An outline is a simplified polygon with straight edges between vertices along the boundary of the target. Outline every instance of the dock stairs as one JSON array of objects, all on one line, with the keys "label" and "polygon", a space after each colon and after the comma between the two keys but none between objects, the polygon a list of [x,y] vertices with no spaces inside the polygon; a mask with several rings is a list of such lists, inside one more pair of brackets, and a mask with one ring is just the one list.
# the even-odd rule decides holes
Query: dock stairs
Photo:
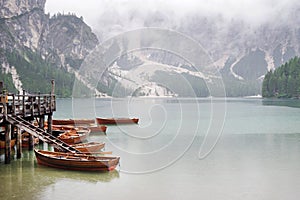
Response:
[{"label": "dock stairs", "polygon": [[15,117],[8,115],[7,117],[7,121],[14,126],[15,126],[23,130],[45,142],[53,145],[57,148],[64,151],[72,153],[80,153],[82,152],[64,142],[61,140],[50,134],[46,131],[21,118],[22,117],[15,116]]}]

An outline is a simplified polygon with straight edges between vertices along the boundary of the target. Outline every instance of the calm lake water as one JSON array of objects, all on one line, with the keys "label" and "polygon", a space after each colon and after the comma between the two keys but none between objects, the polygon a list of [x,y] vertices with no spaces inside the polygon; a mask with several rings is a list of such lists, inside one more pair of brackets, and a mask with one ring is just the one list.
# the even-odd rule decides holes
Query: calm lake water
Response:
[{"label": "calm lake water", "polygon": [[[140,118],[139,125],[108,126],[107,135],[95,134],[90,135],[89,141],[106,141],[106,150],[121,156],[120,166],[116,170],[106,173],[97,173],[68,171],[45,167],[37,165],[33,152],[23,150],[23,154],[21,159],[12,158],[11,164],[5,165],[3,151],[0,156],[0,199],[79,199],[129,199],[133,200],[148,199],[224,199],[228,200],[243,199],[300,199],[300,101],[294,100],[231,99],[224,100],[198,99],[157,99],[130,98],[126,99],[58,99],[54,118],[80,118],[109,117],[113,116],[118,117],[131,116]],[[48,148],[46,145],[39,148]]]}]

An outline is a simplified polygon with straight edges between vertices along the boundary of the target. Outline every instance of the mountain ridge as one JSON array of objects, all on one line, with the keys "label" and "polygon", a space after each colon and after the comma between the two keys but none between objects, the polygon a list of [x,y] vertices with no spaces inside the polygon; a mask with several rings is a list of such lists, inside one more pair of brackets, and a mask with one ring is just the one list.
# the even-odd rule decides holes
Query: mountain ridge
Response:
[{"label": "mountain ridge", "polygon": [[[2,2],[0,25],[0,40],[3,41],[0,45],[0,66],[2,66],[1,75],[3,77],[8,76],[13,78],[5,79],[10,83],[6,83],[10,91],[20,92],[24,89],[28,91],[35,90],[42,92],[49,92],[49,87],[51,79],[56,79],[57,91],[58,96],[71,96],[75,78],[74,71],[79,68],[86,55],[95,48],[99,42],[96,36],[88,25],[84,21],[73,14],[63,15],[59,13],[51,17],[44,13],[46,0],[14,0],[12,1],[6,1]],[[23,70],[25,66],[34,74]],[[19,72],[27,74],[28,78]],[[65,73],[65,80],[62,78]],[[38,69],[36,65],[41,66]],[[38,87],[42,85],[45,87]]]},{"label": "mountain ridge", "polygon": [[[219,14],[209,15],[194,12],[183,15],[179,18],[172,12],[153,11],[146,13],[136,10],[129,10],[128,14],[124,16],[113,9],[105,11],[99,21],[100,28],[92,27],[98,31],[98,38],[114,37],[115,34],[141,27],[152,27],[170,29],[192,38],[201,44],[213,61],[211,66],[217,69],[222,76],[227,96],[248,96],[261,94],[261,85],[264,76],[269,70],[273,70],[295,56],[300,54],[300,6],[296,5],[288,12],[278,16],[277,21],[268,19],[256,24],[251,24],[238,18],[229,19]],[[120,78],[108,73],[104,74],[98,86],[94,87],[88,84],[89,77],[77,73],[86,57],[100,42],[89,26],[80,18],[73,14],[63,14],[57,13],[51,17],[44,12],[46,0],[13,0],[1,2],[0,23],[0,39],[5,42],[0,44],[0,53],[1,77],[5,77],[11,90],[33,89],[34,76],[29,80],[19,73],[22,69],[21,63],[29,67],[34,73],[27,75],[32,76],[37,73],[44,78],[43,82],[48,81],[53,78],[57,80],[59,90],[57,94],[70,97],[75,80],[80,80],[82,95],[86,96],[90,92],[99,94],[103,93],[110,94]],[[171,87],[165,84],[172,84],[167,75],[185,76],[193,81],[192,89],[204,87],[202,82],[210,78],[194,76],[192,66],[172,55],[150,50],[147,54],[148,62],[154,62],[158,65],[162,64],[168,65],[171,70],[162,69],[148,77],[146,85],[156,88],[165,87],[164,93]],[[120,71],[127,71],[131,66],[138,67],[143,65],[140,55],[135,55],[134,58],[126,57],[118,58],[117,63]],[[70,74],[65,83],[61,74]],[[127,86],[120,83],[121,91],[125,91]],[[185,73],[179,72],[181,67],[189,70]],[[145,80],[142,74],[136,74],[140,80]],[[35,68],[37,64],[42,65],[41,69]],[[49,70],[57,71],[50,76]],[[140,88],[142,92],[146,94],[145,88]],[[204,89],[199,94],[207,94]],[[107,70],[111,71],[112,64]],[[18,58],[22,62],[15,62]]]}]

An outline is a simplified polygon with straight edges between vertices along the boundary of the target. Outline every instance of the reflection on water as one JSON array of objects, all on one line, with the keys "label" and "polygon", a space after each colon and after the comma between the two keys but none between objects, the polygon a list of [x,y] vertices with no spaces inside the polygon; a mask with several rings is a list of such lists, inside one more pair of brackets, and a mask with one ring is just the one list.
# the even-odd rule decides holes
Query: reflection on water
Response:
[{"label": "reflection on water", "polygon": [[60,181],[79,182],[83,184],[86,183],[90,183],[94,184],[100,182],[108,182],[116,178],[119,178],[119,172],[116,170],[110,172],[104,173],[100,172],[91,172],[69,171],[63,170],[37,165],[34,153],[33,151],[28,151],[23,149],[22,159],[16,159],[15,156],[12,156],[11,164],[6,165],[4,162],[3,152],[1,150],[0,177],[1,182],[0,187],[0,199],[40,199],[43,191]]},{"label": "reflection on water", "polygon": [[300,100],[298,99],[265,99],[262,101],[263,105],[270,106],[282,106],[291,107],[300,108]]},{"label": "reflection on water", "polygon": [[[192,144],[181,158],[168,167],[153,173],[135,175],[114,171],[108,173],[69,171],[46,167],[37,165],[34,153],[23,149],[22,159],[17,160],[14,155],[10,165],[4,165],[4,149],[0,153],[0,199],[73,199],[114,199],[149,200],[156,199],[160,200],[171,199],[228,199],[232,200],[275,199],[299,199],[300,193],[300,119],[299,104],[297,100],[232,99],[227,99],[227,112],[224,130],[219,142],[208,157],[200,160],[198,156],[203,137],[202,133],[209,121],[209,99],[203,99],[167,100],[157,99],[148,100],[138,99],[133,103],[134,107],[131,114],[140,116],[140,124],[135,126],[108,126],[107,136],[94,134],[89,137],[90,141],[106,142],[106,151],[112,151],[121,157],[121,170],[131,167],[147,168],[171,159],[177,151],[181,151],[189,142],[194,133],[195,119],[199,120],[199,131]],[[86,99],[76,101],[82,102],[80,115],[87,118],[94,114],[88,113],[86,107],[95,106],[99,115],[111,115],[110,100],[97,99],[95,105],[88,104]],[[72,118],[71,99],[65,99],[58,102],[57,118]],[[170,143],[162,155],[162,151],[157,152],[158,156],[147,162],[132,154],[116,150],[114,145],[129,152],[136,152],[146,155]],[[147,139],[139,139],[138,136],[153,136],[153,130],[159,130],[163,130],[159,134]],[[115,108],[122,108],[124,101],[118,98]],[[181,124],[179,136],[174,128],[178,126],[181,119],[185,120]],[[196,116],[195,103],[199,103],[200,117]],[[173,142],[169,139],[175,137],[179,141]],[[182,110],[186,115],[177,114]],[[164,124],[160,122],[166,120]]]}]

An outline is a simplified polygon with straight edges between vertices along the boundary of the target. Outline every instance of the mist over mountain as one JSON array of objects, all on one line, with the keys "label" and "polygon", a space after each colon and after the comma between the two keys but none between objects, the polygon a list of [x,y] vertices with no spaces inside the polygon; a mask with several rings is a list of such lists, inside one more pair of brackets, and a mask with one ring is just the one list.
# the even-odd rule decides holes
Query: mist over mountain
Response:
[{"label": "mist over mountain", "polygon": [[[216,79],[211,75],[198,70],[200,66],[193,66],[184,55],[175,55],[169,52],[152,49],[130,52],[126,52],[126,44],[111,43],[110,49],[124,49],[114,62],[110,64],[101,77],[95,71],[85,74],[78,74],[83,62],[96,46],[119,35],[141,28],[152,27],[158,29],[174,31],[199,43],[207,55],[213,62],[209,67],[220,72],[225,86],[227,96],[244,96],[261,94],[261,86],[263,78],[267,71],[274,69],[300,53],[300,2],[295,0],[283,1],[256,0],[239,2],[232,0],[222,1],[214,0],[206,2],[202,1],[188,0],[184,2],[177,0],[167,2],[162,0],[144,1],[135,0],[131,1],[117,0],[90,1],[84,4],[80,1],[72,0],[61,1],[57,4],[56,0],[41,1],[29,0],[0,1],[1,7],[0,35],[1,41],[0,58],[2,69],[1,77],[8,83],[11,89],[19,90],[32,87],[42,91],[46,84],[39,84],[53,78],[57,79],[61,94],[71,95],[74,80],[78,79],[84,85],[96,93],[102,92],[109,95],[124,96],[132,95],[143,96],[211,96],[206,85]],[[91,77],[99,78],[98,86],[90,86]],[[47,14],[52,5],[61,11]],[[36,80],[35,74],[41,74],[40,78]],[[173,41],[174,48],[179,41]],[[189,87],[185,87],[187,79]],[[148,36],[146,32],[144,39]],[[132,39],[138,41],[138,38]]]},{"label": "mist over mountain", "polygon": [[[194,39],[202,45],[214,62],[215,67],[219,69],[223,77],[226,88],[227,95],[232,96],[243,96],[261,94],[261,85],[263,77],[268,70],[272,70],[281,65],[300,53],[300,3],[297,1],[245,1],[244,3],[233,1],[227,1],[223,3],[216,1],[209,3],[188,1],[183,4],[175,1],[169,5],[165,2],[161,1],[147,2],[143,5],[135,1],[126,3],[123,1],[111,1],[109,2],[104,2],[102,6],[109,8],[100,13],[94,22],[93,29],[102,42],[124,32],[144,27],[153,27],[174,30]],[[155,60],[161,63],[173,65],[172,60],[163,60],[154,58],[157,53],[153,53],[151,57],[151,61]]]}]

